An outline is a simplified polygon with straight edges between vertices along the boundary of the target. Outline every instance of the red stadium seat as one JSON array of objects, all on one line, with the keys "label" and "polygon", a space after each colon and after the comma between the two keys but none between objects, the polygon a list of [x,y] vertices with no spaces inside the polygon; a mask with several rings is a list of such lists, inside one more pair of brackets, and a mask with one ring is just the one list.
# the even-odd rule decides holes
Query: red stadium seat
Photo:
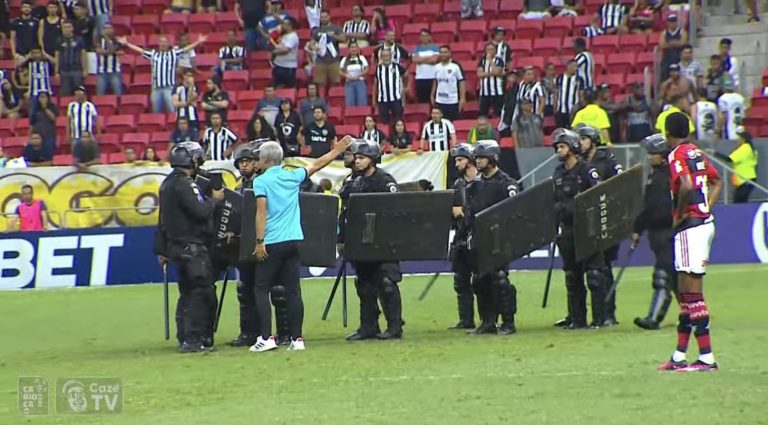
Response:
[{"label": "red stadium seat", "polygon": [[557,37],[549,37],[547,38],[538,38],[533,40],[533,47],[532,51],[539,56],[556,56],[557,53],[562,45],[562,39]]},{"label": "red stadium seat", "polygon": [[534,56],[528,57],[518,58],[516,62],[517,67],[524,68],[530,66],[535,68],[537,75],[540,75],[543,71],[545,67],[546,61],[545,57]]},{"label": "red stadium seat", "polygon": [[147,35],[156,33],[158,31],[160,23],[160,19],[158,15],[143,14],[145,15],[139,15],[133,16],[131,26],[133,34],[142,34]]},{"label": "red stadium seat", "polygon": [[499,144],[502,149],[515,149],[516,147],[516,142],[514,138],[512,137],[504,137],[499,140]]},{"label": "red stadium seat", "polygon": [[449,1],[447,0],[443,5],[442,13],[441,13],[443,21],[455,23],[460,20],[461,12],[461,2],[455,0]]},{"label": "red stadium seat", "polygon": [[123,135],[121,143],[124,149],[129,147],[134,148],[138,155],[140,154],[150,142],[150,133],[128,133]]},{"label": "red stadium seat", "polygon": [[61,116],[57,116],[56,121],[55,120],[57,139],[60,141],[68,141],[69,136],[66,132],[67,122],[68,124],[68,117],[59,115]]},{"label": "red stadium seat", "polygon": [[479,43],[479,48],[475,43],[471,41],[467,42],[461,42],[451,44],[452,56],[453,60],[459,61],[463,61],[472,60],[476,54],[482,54],[480,49],[481,49],[484,43]]},{"label": "red stadium seat", "polygon": [[4,138],[13,137],[15,133],[16,124],[16,120],[12,119],[0,119],[0,138]]},{"label": "red stadium seat", "polygon": [[107,153],[118,152],[121,150],[120,143],[122,134],[117,133],[107,133],[96,136],[98,142],[101,153]]},{"label": "red stadium seat", "polygon": [[402,32],[402,40],[404,44],[411,45],[417,45],[420,41],[420,34],[422,29],[429,28],[427,24],[417,23],[419,24],[404,24]]},{"label": "red stadium seat", "polygon": [[632,85],[636,82],[640,82],[638,83],[644,84],[644,78],[645,78],[643,73],[636,73],[632,74],[625,75],[625,83],[623,92],[628,93],[632,93]]},{"label": "red stadium seat", "polygon": [[167,8],[170,3],[166,0],[143,0],[142,13],[148,14],[159,15],[163,13]]},{"label": "red stadium seat", "polygon": [[203,51],[211,53],[218,53],[218,50],[223,46],[227,44],[227,32],[214,32],[208,34],[207,40],[203,44]]},{"label": "red stadium seat", "polygon": [[277,97],[281,99],[290,99],[294,104],[295,106],[296,102],[296,90],[292,88],[284,88],[280,89],[276,89],[275,92],[276,97]]},{"label": "red stadium seat", "polygon": [[[130,13],[126,14],[122,14],[111,17],[110,23],[113,27],[116,34],[125,35],[130,34],[132,29],[132,18],[130,17],[135,14]],[[141,12],[137,12],[137,14]]]},{"label": "red stadium seat", "polygon": [[533,39],[541,36],[543,29],[543,20],[523,20],[518,20],[515,30],[515,37],[519,39]]},{"label": "red stadium seat", "polygon": [[519,14],[523,11],[524,7],[524,0],[501,0],[499,6],[497,16],[502,18],[513,19],[517,18]]},{"label": "red stadium seat", "polygon": [[387,16],[401,22],[410,21],[413,14],[413,8],[411,4],[401,4],[397,5],[390,5],[386,7],[386,12]]},{"label": "red stadium seat", "polygon": [[96,95],[98,96],[93,96],[92,101],[97,108],[98,111],[101,116],[107,116],[115,114],[118,106],[118,97],[114,95],[101,95],[103,96]]},{"label": "red stadium seat", "polygon": [[469,20],[460,22],[459,33],[459,37],[461,41],[476,42],[484,41],[488,34],[488,27],[486,21],[482,20]]},{"label": "red stadium seat", "polygon": [[137,115],[142,113],[148,110],[149,106],[149,99],[147,95],[143,94],[134,94],[130,95],[124,95],[120,97],[120,112],[124,114]]},{"label": "red stadium seat", "polygon": [[516,27],[517,21],[514,19],[494,19],[490,21],[489,28],[489,32],[498,27],[504,28],[506,32],[506,38],[510,40],[513,36]]},{"label": "red stadium seat", "polygon": [[[211,70],[214,67],[218,66],[219,62],[218,55],[213,53],[198,54],[195,59],[195,63],[198,69],[206,72]],[[203,73],[204,78],[208,77]]]},{"label": "red stadium seat", "polygon": [[417,103],[413,104],[406,104],[404,110],[404,118],[406,122],[421,122],[425,121],[429,118],[431,109],[431,105],[426,103],[423,104]]},{"label": "red stadium seat", "polygon": [[253,112],[249,110],[244,110],[240,110],[228,111],[228,120],[231,125],[239,126],[244,128],[253,115]]},{"label": "red stadium seat", "polygon": [[249,75],[248,71],[227,71],[224,75],[223,87],[225,91],[236,91],[245,90],[249,88]]},{"label": "red stadium seat", "polygon": [[345,92],[344,87],[340,86],[334,86],[330,87],[328,95],[328,103],[331,105],[335,105],[344,104],[345,98]]},{"label": "red stadium seat", "polygon": [[66,96],[64,97],[59,97],[58,102],[58,106],[61,110],[65,110],[72,101],[74,101],[74,96]]},{"label": "red stadium seat", "polygon": [[198,13],[190,15],[188,23],[188,31],[196,33],[207,34],[212,33],[214,29],[216,24],[216,15],[211,13]]},{"label": "red stadium seat", "polygon": [[165,37],[172,46],[176,46],[177,42],[176,35],[171,33],[172,34],[149,34],[147,37],[147,47],[154,49],[158,48],[160,39],[161,37]]},{"label": "red stadium seat", "polygon": [[564,37],[569,36],[572,30],[574,23],[574,19],[571,17],[556,17],[544,20],[544,35],[547,37]]},{"label": "red stadium seat", "polygon": [[[413,20],[414,24],[419,23],[422,27],[428,27],[428,23],[434,22],[439,12],[435,5],[429,4],[415,4],[413,11]],[[425,23],[426,25],[421,25],[421,23]],[[407,26],[408,24],[404,25]]]},{"label": "red stadium seat", "polygon": [[[114,7],[114,11],[116,16],[113,16],[113,20],[116,17],[128,17],[138,15],[142,13],[142,0],[120,0],[119,2],[115,2]],[[112,22],[114,26],[114,22],[112,21]]]},{"label": "red stadium seat", "polygon": [[643,71],[644,67],[649,67],[653,70],[654,58],[654,51],[647,51],[638,53],[636,58],[635,69],[639,72]]},{"label": "red stadium seat", "polygon": [[[249,76],[252,83],[254,87],[258,88],[262,88],[272,82],[272,75],[271,70],[267,69],[255,69],[250,71]],[[243,90],[247,89],[247,87],[243,87],[242,81],[237,84],[243,88],[238,89]],[[228,71],[225,75],[225,77],[232,72],[245,72],[243,71]],[[228,91],[232,91],[231,87]]]},{"label": "red stadium seat", "polygon": [[636,54],[631,52],[629,53],[622,53],[612,54],[607,56],[607,73],[618,73],[627,74],[633,71],[636,61]]},{"label": "red stadium seat", "polygon": [[156,114],[140,114],[138,117],[138,124],[137,131],[147,133],[163,131],[166,129],[167,124],[167,120],[165,114]]},{"label": "red stadium seat", "polygon": [[768,125],[763,125],[759,127],[757,134],[758,137],[768,137]]},{"label": "red stadium seat", "polygon": [[128,133],[136,130],[136,118],[132,115],[114,115],[112,116],[106,117],[106,128],[109,132],[116,133]]},{"label": "red stadium seat", "polygon": [[135,34],[127,35],[126,37],[128,41],[140,47],[144,47],[146,44],[147,36],[144,34],[137,34],[133,33]]},{"label": "red stadium seat", "polygon": [[355,124],[360,123],[360,125],[364,124],[365,117],[372,115],[370,106],[349,106],[344,109],[343,115],[345,124]]},{"label": "red stadium seat", "polygon": [[357,124],[347,124],[341,125],[336,126],[336,132],[339,138],[345,135],[351,135],[357,137],[361,134],[361,130],[362,126]]},{"label": "red stadium seat", "polygon": [[619,46],[619,36],[615,35],[602,35],[604,36],[595,37],[591,39],[590,49],[593,53],[600,54],[613,54],[618,50]]},{"label": "red stadium seat", "polygon": [[619,41],[620,45],[619,47],[621,52],[625,53],[632,52],[637,53],[641,52],[646,51],[648,38],[646,34],[628,34],[626,35],[621,35]]},{"label": "red stadium seat", "polygon": [[533,40],[529,39],[514,39],[509,44],[511,50],[514,56],[527,56],[531,54],[533,47]]},{"label": "red stadium seat", "polygon": [[478,115],[479,111],[479,102],[475,100],[473,101],[468,101],[462,113],[463,116],[468,119],[476,119]]},{"label": "red stadium seat", "polygon": [[624,82],[625,80],[625,74],[618,73],[620,74],[610,74],[602,76],[596,79],[599,85],[603,83],[609,84],[611,92],[613,96],[618,96],[623,90],[625,86]]},{"label": "red stadium seat", "polygon": [[185,32],[188,24],[189,16],[188,14],[178,13],[170,13],[161,15],[160,24],[163,33],[170,33],[179,34]]},{"label": "red stadium seat", "polygon": [[231,30],[236,31],[240,30],[240,26],[239,21],[237,17],[234,12],[227,12],[223,13],[216,13],[216,29],[220,31],[227,31]]},{"label": "red stadium seat", "polygon": [[53,165],[58,166],[66,166],[73,165],[74,161],[73,156],[70,154],[62,154],[58,155],[54,155],[53,160]]},{"label": "red stadium seat", "polygon": [[241,91],[237,92],[237,101],[235,104],[238,109],[248,111],[253,111],[255,108],[258,102],[263,96],[263,91],[259,90],[249,90],[247,91]]},{"label": "red stadium seat", "polygon": [[754,88],[753,95],[751,103],[751,107],[768,107],[768,96],[763,95],[763,88]]},{"label": "red stadium seat", "polygon": [[579,37],[582,35],[582,30],[587,27],[591,25],[591,22],[594,16],[590,15],[585,15],[583,16],[576,16],[574,19],[572,34]]},{"label": "red stadium seat", "polygon": [[458,32],[458,27],[456,21],[452,22],[436,22],[432,23],[431,28],[432,35],[434,43],[441,44],[451,44],[454,40],[455,37]]},{"label": "red stadium seat", "polygon": [[[125,153],[123,152],[115,152],[107,155],[107,163],[110,164],[121,164],[125,162]],[[136,155],[139,155],[138,151]]]}]

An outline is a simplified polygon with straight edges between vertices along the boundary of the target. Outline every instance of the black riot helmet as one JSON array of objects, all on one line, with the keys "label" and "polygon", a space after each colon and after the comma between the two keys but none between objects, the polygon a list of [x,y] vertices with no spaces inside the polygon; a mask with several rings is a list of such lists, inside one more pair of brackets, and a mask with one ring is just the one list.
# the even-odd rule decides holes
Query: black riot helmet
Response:
[{"label": "black riot helmet", "polygon": [[235,151],[233,155],[234,161],[234,165],[236,168],[239,167],[239,161],[245,159],[250,159],[254,160],[257,159],[257,154],[254,150],[249,144],[245,144],[247,145],[242,145],[238,147]]},{"label": "black riot helmet", "polygon": [[253,155],[253,159],[258,160],[260,155],[259,154],[259,150],[261,146],[265,143],[270,140],[266,138],[260,138],[262,139],[257,139],[252,141],[248,143],[248,145],[253,152],[254,156]]},{"label": "black riot helmet", "polygon": [[492,140],[479,140],[475,146],[473,152],[473,158],[476,159],[480,157],[485,157],[490,159],[494,164],[498,164],[500,158],[501,150],[500,146],[496,141]]},{"label": "black riot helmet", "polygon": [[465,143],[461,143],[456,145],[452,148],[450,153],[452,158],[463,157],[469,159],[470,161],[474,161],[474,148],[471,144]]},{"label": "black riot helmet", "polygon": [[592,147],[597,147],[601,146],[602,142],[601,137],[599,132],[596,128],[591,126],[587,124],[582,123],[577,125],[573,130],[578,134],[580,138],[586,138],[590,139],[592,143]]},{"label": "black riot helmet", "polygon": [[643,139],[640,144],[649,154],[660,154],[664,155],[668,154],[670,150],[670,146],[668,141],[664,135],[660,134],[654,134]]},{"label": "black riot helmet", "polygon": [[170,161],[172,167],[195,168],[203,164],[204,151],[199,143],[191,141],[185,141],[187,142],[182,142],[175,145],[171,152]]},{"label": "black riot helmet", "polygon": [[369,141],[360,140],[353,143],[352,152],[353,154],[366,156],[370,158],[374,161],[378,160],[381,155],[381,149],[378,143],[373,142]]},{"label": "black riot helmet", "polygon": [[571,151],[575,154],[580,154],[580,136],[576,132],[563,128],[558,128],[553,132],[552,137],[552,145],[556,152],[558,144],[566,144],[570,147]]}]

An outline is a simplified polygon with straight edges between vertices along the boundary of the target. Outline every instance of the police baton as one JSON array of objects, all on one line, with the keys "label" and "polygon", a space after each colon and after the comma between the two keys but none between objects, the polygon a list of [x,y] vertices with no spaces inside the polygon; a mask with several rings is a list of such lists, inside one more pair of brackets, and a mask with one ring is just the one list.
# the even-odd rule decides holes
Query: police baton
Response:
[{"label": "police baton", "polygon": [[422,292],[418,298],[418,302],[424,300],[427,295],[430,291],[432,287],[440,275],[440,271],[433,274],[433,275]]},{"label": "police baton", "polygon": [[169,286],[167,270],[167,262],[163,264],[162,268],[164,280],[164,288],[163,292],[164,298],[164,336],[165,340],[170,340],[169,321]]},{"label": "police baton", "polygon": [[542,304],[542,308],[546,308],[548,300],[548,296],[550,288],[552,274],[554,265],[555,247],[555,242],[554,240],[550,243],[549,256],[549,266],[546,280],[545,287]]},{"label": "police baton", "polygon": [[344,262],[343,266],[342,281],[342,315],[343,327],[347,328],[348,324],[348,311],[347,306],[348,308],[347,299],[347,280],[346,265]]},{"label": "police baton", "polygon": [[219,322],[223,307],[228,280],[230,268],[228,267],[225,272],[225,275],[220,299],[218,305],[216,317],[214,325],[214,333],[217,331]]},{"label": "police baton", "polygon": [[612,285],[609,289],[606,296],[606,302],[608,302],[614,293],[623,275],[636,248],[636,244],[630,247],[626,257],[624,264],[621,268]]},{"label": "police baton", "polygon": [[[346,274],[346,259],[342,258],[341,266],[338,271],[336,279],[326,305],[322,316],[322,320],[326,320],[330,310],[335,294],[342,279]],[[343,311],[346,307],[346,305],[343,305]],[[345,283],[347,281],[344,279]]]}]

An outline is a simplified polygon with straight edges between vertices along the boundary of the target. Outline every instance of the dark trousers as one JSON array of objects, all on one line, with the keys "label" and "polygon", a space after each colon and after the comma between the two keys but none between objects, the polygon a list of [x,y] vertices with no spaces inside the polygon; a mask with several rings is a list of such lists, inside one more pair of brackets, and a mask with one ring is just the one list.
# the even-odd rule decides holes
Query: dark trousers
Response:
[{"label": "dark trousers", "polygon": [[571,121],[570,116],[570,114],[558,112],[556,112],[555,115],[555,126],[558,128],[566,128],[566,129],[570,128]]},{"label": "dark trousers", "polygon": [[544,108],[544,117],[554,116],[554,106],[552,105],[545,105]]},{"label": "dark trousers", "polygon": [[443,113],[443,117],[448,120],[453,122],[460,119],[461,115],[458,103],[454,104],[444,104],[436,103],[436,107]]},{"label": "dark trousers", "polygon": [[418,103],[432,103],[431,92],[433,84],[434,79],[416,79],[415,84],[416,96]]},{"label": "dark trousers", "polygon": [[[613,264],[618,258],[619,246],[617,245],[611,247],[603,252],[603,258],[605,262],[605,266],[603,272],[606,279],[606,289],[608,289],[614,284],[614,277],[612,268]],[[606,302],[606,314],[608,318],[615,320],[616,302],[616,291],[614,291],[610,298]]]},{"label": "dark trousers", "polygon": [[653,293],[647,318],[658,323],[663,321],[671,304],[673,291],[677,296],[677,274],[674,269],[674,233],[672,227],[663,229],[649,229],[648,234],[649,245],[654,254],[655,258],[654,271],[652,277],[652,283]]},{"label": "dark trousers", "polygon": [[255,336],[259,335],[260,330],[258,314],[256,307],[255,288],[255,273],[256,263],[246,262],[242,262],[238,267],[240,278],[237,287],[237,296],[239,304],[240,328],[240,335]]},{"label": "dark trousers", "polygon": [[64,71],[60,70],[59,76],[60,80],[60,89],[59,96],[70,96],[74,93],[75,88],[83,84],[83,70],[68,71]]},{"label": "dark trousers", "polygon": [[509,282],[507,268],[500,268],[485,275],[477,277],[473,283],[473,288],[478,300],[478,309],[482,320],[484,324],[492,323],[495,324],[500,315],[502,320],[502,325],[514,325],[514,316],[516,313],[516,288]]},{"label": "dark trousers", "polygon": [[285,298],[289,327],[290,336],[295,339],[302,336],[304,309],[300,288],[300,261],[297,241],[288,241],[265,246],[269,257],[264,262],[257,264],[255,276],[255,296],[260,328],[260,335],[265,339],[272,335],[272,329],[270,297],[270,293],[279,288]]},{"label": "dark trousers", "polygon": [[287,87],[291,88],[295,87],[296,83],[296,68],[287,68],[278,66],[274,66],[272,70],[273,80],[275,86],[280,87]]},{"label": "dark trousers", "polygon": [[[465,327],[474,327],[474,297],[472,285],[472,278],[473,264],[471,260],[470,252],[466,248],[466,244],[460,244],[454,243],[451,248],[451,252],[452,270],[454,274],[454,289],[457,296],[459,319],[459,324]],[[484,311],[480,307],[480,300],[478,300],[478,305],[481,317],[482,319]]]},{"label": "dark trousers", "polygon": [[396,121],[403,118],[403,106],[401,101],[395,101],[393,102],[382,102],[378,103],[379,113],[380,124],[381,123],[393,126]]},{"label": "dark trousers", "polygon": [[749,202],[749,198],[754,186],[748,182],[744,182],[744,183],[736,188],[734,195],[734,203],[745,203]]},{"label": "dark trousers", "polygon": [[607,289],[606,280],[603,273],[604,261],[602,253],[598,253],[581,262],[577,262],[575,258],[575,243],[572,229],[563,228],[563,232],[557,242],[563,264],[563,269],[565,273],[568,302],[568,316],[573,324],[585,327],[587,314],[586,303],[586,289],[584,285],[584,278],[585,272],[587,277],[587,286],[590,288],[593,324],[602,324],[606,318],[605,298]]},{"label": "dark trousers", "polygon": [[494,116],[501,116],[501,111],[503,106],[504,100],[504,96],[479,96],[479,110],[478,115],[483,116],[489,117],[492,115],[489,115],[491,108],[493,108]]},{"label": "dark trousers", "polygon": [[214,323],[217,307],[217,300],[215,288],[213,281],[213,266],[207,250],[203,245],[188,244],[184,249],[182,255],[174,259],[177,265],[179,279],[178,286],[180,295],[177,302],[176,313],[177,337],[180,343],[185,341],[191,344],[197,344],[207,340],[212,340]]},{"label": "dark trousers", "polygon": [[355,286],[360,302],[360,333],[368,334],[377,333],[379,329],[378,319],[379,311],[376,301],[380,299],[387,324],[387,329],[397,334],[402,333],[402,302],[399,288],[397,284],[401,279],[398,263],[380,263],[358,262],[353,264],[356,274]]}]

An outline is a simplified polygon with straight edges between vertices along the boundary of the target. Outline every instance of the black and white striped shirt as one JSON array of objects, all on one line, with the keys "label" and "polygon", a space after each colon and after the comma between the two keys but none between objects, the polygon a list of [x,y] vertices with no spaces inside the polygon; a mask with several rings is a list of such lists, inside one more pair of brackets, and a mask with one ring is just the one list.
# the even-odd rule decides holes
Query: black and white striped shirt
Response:
[{"label": "black and white striped shirt", "polygon": [[425,124],[422,132],[421,139],[429,142],[431,151],[446,151],[450,149],[450,145],[451,135],[455,134],[455,129],[452,123],[445,119],[443,119],[439,122],[435,122],[431,120]]},{"label": "black and white striped shirt", "polygon": [[[199,121],[198,120],[197,108],[193,105],[182,107],[178,108],[177,113],[177,118],[187,118],[191,122]],[[188,87],[184,85],[178,85],[174,90],[174,95],[178,97],[179,102],[186,103],[190,99],[192,91],[194,87]]]},{"label": "black and white striped shirt", "polygon": [[226,127],[221,127],[217,132],[213,127],[209,127],[204,131],[202,143],[207,147],[207,159],[214,160],[226,160],[225,154],[226,150],[235,143],[236,143],[238,139],[237,135]]},{"label": "black and white striped shirt", "polygon": [[231,59],[244,58],[245,56],[245,49],[241,46],[236,45],[234,46],[224,45],[226,46],[221,47],[219,51],[219,60]]},{"label": "black and white striped shirt", "polygon": [[605,3],[599,8],[598,12],[601,18],[601,24],[603,29],[615,28],[620,26],[623,18],[628,14],[627,6],[619,3]]},{"label": "black and white striped shirt", "polygon": [[501,43],[496,44],[496,56],[502,60],[504,64],[504,68],[506,71],[506,66],[510,61],[512,56],[512,52],[510,47],[507,43],[502,41]]},{"label": "black and white striped shirt", "polygon": [[[479,82],[480,87],[479,94],[481,96],[503,96],[504,90],[504,76],[491,76],[487,77],[481,78]],[[496,55],[491,62],[485,56],[479,61],[478,68],[487,73],[491,73],[494,67],[504,69],[504,61]]]},{"label": "black and white striped shirt", "polygon": [[593,26],[589,26],[582,28],[581,32],[583,37],[587,38],[591,38],[605,34],[605,31],[601,28],[600,28]]},{"label": "black and white striped shirt", "polygon": [[566,74],[562,74],[556,78],[555,87],[559,94],[559,103],[556,107],[556,112],[564,114],[570,114],[579,101],[579,94],[584,88],[584,81],[576,74],[569,76]]},{"label": "black and white striped shirt", "polygon": [[176,83],[177,66],[179,57],[184,51],[181,49],[172,49],[167,51],[153,50],[144,50],[142,56],[150,60],[151,62],[153,88],[163,88],[174,87]]},{"label": "black and white striped shirt", "polygon": [[402,91],[403,87],[402,80],[406,70],[400,65],[395,63],[385,64],[381,63],[376,67],[375,77],[377,84],[378,93],[376,93],[378,103],[394,102],[398,102],[402,100]]},{"label": "black and white striped shirt", "polygon": [[585,84],[585,88],[594,88],[594,82],[593,78],[594,72],[594,61],[592,55],[589,51],[584,51],[574,56],[578,66],[577,71],[577,75],[583,79]]},{"label": "black and white striped shirt", "polygon": [[108,15],[110,10],[109,6],[110,0],[86,0],[88,10],[90,16],[101,15]]},{"label": "black and white striped shirt", "polygon": [[397,64],[401,64],[402,59],[409,59],[410,55],[406,49],[401,45],[396,43],[390,46],[385,43],[383,43],[376,48],[374,52],[374,56],[378,62],[382,61],[381,55],[384,50],[389,50],[392,54],[392,62]]},{"label": "black and white striped shirt", "polygon": [[83,132],[89,132],[94,135],[94,129],[98,114],[97,109],[94,104],[88,101],[81,103],[73,101],[67,106],[67,116],[69,121],[70,135],[71,140],[80,140]]},{"label": "black and white striped shirt", "polygon": [[42,92],[46,92],[52,94],[49,63],[44,60],[39,61],[33,61],[29,62],[30,96],[34,97]]},{"label": "black and white striped shirt", "polygon": [[345,22],[343,26],[343,32],[346,34],[361,33],[370,34],[370,25],[368,21],[364,20],[357,21],[353,20],[350,20]]},{"label": "black and white striped shirt", "polygon": [[[97,74],[117,73],[121,72],[120,56],[116,54],[108,54],[106,55],[98,55],[97,60]],[[106,51],[113,49],[117,50],[121,46],[114,40],[108,40],[102,37],[99,43],[100,48]]]},{"label": "black and white striped shirt", "polygon": [[386,141],[386,135],[382,131],[377,128],[371,130],[365,129],[362,133],[360,137],[365,140],[371,142],[381,145]]},{"label": "black and white striped shirt", "polygon": [[[524,82],[520,84],[520,86],[517,99],[518,103],[522,100],[526,99],[531,101],[532,103],[534,113],[538,113],[542,99],[545,95],[545,90],[541,83],[537,81],[531,82]],[[516,107],[516,111],[520,110]]]},{"label": "black and white striped shirt", "polygon": [[[547,77],[542,77],[541,84],[544,89],[545,95],[545,108],[550,106],[554,108],[554,92],[557,88],[556,81],[557,77],[550,82],[550,79]],[[554,86],[554,90],[550,89],[550,84]]]}]

